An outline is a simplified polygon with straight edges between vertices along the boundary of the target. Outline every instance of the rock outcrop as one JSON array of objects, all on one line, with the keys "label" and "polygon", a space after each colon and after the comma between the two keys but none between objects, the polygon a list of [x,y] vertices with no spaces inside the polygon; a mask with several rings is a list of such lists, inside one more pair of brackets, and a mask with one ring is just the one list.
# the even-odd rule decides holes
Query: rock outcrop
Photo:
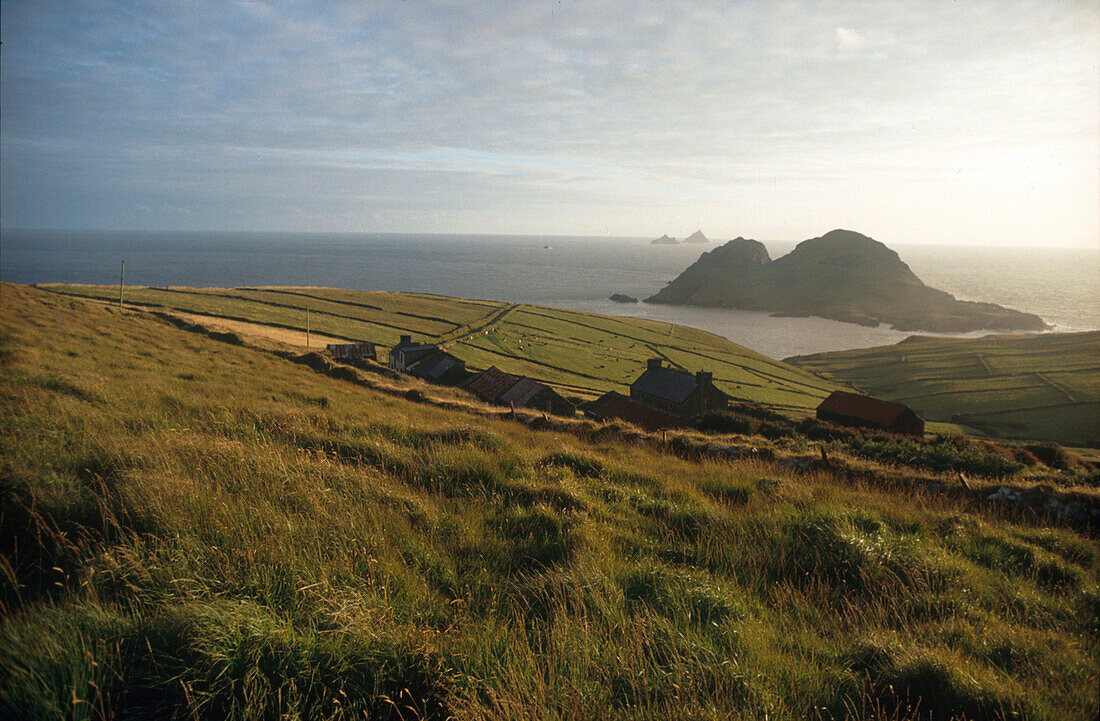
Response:
[{"label": "rock outcrop", "polygon": [[852,231],[837,230],[803,242],[787,255],[773,261],[762,243],[740,237],[706,253],[667,286],[644,302],[760,310],[788,316],[816,316],[871,326],[887,323],[902,331],[962,332],[985,329],[1008,330],[1043,330],[1049,327],[1037,316],[988,303],[961,301],[946,292],[926,286],[892,250],[878,241]]}]

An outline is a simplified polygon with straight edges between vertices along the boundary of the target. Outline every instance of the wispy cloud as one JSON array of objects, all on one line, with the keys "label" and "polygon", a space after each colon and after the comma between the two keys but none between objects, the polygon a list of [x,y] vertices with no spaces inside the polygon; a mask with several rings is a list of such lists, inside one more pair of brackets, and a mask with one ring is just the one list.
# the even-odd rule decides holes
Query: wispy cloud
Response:
[{"label": "wispy cloud", "polygon": [[[1099,134],[1096,57],[1100,50],[1100,10],[1087,4],[995,3],[894,4],[711,2],[677,4],[477,2],[170,3],[141,6],[107,0],[93,5],[17,1],[2,4],[2,216],[4,224],[126,225],[126,208],[189,207],[204,227],[305,227],[301,218],[341,219],[357,230],[379,218],[436,216],[451,228],[584,233],[587,222],[561,227],[557,207],[612,232],[646,234],[684,208],[717,235],[750,233],[772,238],[801,214],[813,219],[823,214],[810,197],[833,197],[843,224],[891,233],[915,233],[911,218],[942,237],[973,203],[1004,203],[1005,228],[1028,229],[1046,221],[1080,237],[1097,236],[1094,165]],[[1046,187],[1019,203],[1020,179],[1005,176],[1003,158],[1021,158],[1021,149],[1049,160]],[[989,167],[969,189],[952,180],[960,167]],[[951,187],[947,208],[937,193],[912,193],[918,187]],[[749,208],[762,227],[741,226]]]}]

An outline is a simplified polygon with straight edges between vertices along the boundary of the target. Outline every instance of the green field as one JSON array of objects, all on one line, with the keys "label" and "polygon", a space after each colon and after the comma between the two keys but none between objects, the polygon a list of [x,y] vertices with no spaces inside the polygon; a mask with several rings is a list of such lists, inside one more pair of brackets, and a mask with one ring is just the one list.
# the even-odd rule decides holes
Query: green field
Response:
[{"label": "green field", "polygon": [[[657,355],[686,370],[713,370],[716,384],[736,400],[763,404],[798,416],[811,413],[826,395],[840,386],[706,332],[661,322],[599,315],[577,311],[419,294],[357,291],[317,288],[204,289],[127,287],[126,303],[301,330],[305,328],[307,307],[311,331],[349,340],[368,340],[389,348],[404,333],[414,334],[414,339],[440,343],[476,370],[495,365],[509,372],[531,376],[554,385],[575,398],[590,399],[611,389],[626,393],[628,385],[644,371],[646,360]],[[117,286],[51,285],[44,287],[54,292],[117,301]]]},{"label": "green field", "polygon": [[819,354],[786,359],[794,365],[840,382],[850,384],[872,395],[906,403],[927,419],[961,424],[1000,437],[1052,440],[1073,445],[1100,445],[1100,331],[1087,333],[989,336],[975,339],[914,337],[892,346]]}]

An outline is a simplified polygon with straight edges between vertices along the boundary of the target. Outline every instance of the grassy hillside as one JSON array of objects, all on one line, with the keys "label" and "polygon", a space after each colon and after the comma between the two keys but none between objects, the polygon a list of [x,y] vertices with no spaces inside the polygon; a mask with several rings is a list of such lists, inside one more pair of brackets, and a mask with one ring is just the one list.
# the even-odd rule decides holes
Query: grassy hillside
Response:
[{"label": "grassy hillside", "polygon": [[0,499],[0,716],[7,718],[772,718],[1096,718],[1100,647],[1100,549],[1094,539],[1070,528],[952,495],[908,492],[830,472],[795,473],[764,462],[690,461],[594,432],[591,440],[412,402],[324,376],[271,355],[184,332],[148,314],[84,302],[29,288],[0,285]]},{"label": "grassy hillside", "polygon": [[[736,399],[765,404],[800,416],[810,412],[836,385],[703,331],[654,321],[605,316],[576,311],[418,294],[355,291],[315,288],[211,289],[127,288],[126,301],[146,306],[301,330],[306,327],[306,307],[312,332],[336,338],[373,341],[389,348],[404,333],[440,342],[474,368],[484,369],[492,365],[549,382],[576,398],[591,398],[610,390],[623,391],[644,369],[646,359],[658,355],[689,370],[713,369],[716,384]],[[52,291],[117,301],[117,286],[47,286]]]},{"label": "grassy hillside", "polygon": [[955,339],[914,337],[892,346],[811,355],[788,359],[794,365],[857,387],[873,395],[906,403],[930,420],[957,422],[997,436],[1049,440],[1078,445],[1100,445],[1100,332],[1014,336],[992,336],[976,339]]}]

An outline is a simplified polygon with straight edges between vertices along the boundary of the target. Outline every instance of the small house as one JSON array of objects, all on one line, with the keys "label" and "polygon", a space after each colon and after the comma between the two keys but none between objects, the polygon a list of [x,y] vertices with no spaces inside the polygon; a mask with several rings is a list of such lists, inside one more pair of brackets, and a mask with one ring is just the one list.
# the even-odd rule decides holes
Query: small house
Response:
[{"label": "small house", "polygon": [[654,408],[630,399],[630,398],[614,391],[610,391],[599,398],[583,405],[581,409],[587,417],[600,421],[622,420],[650,431],[683,426],[684,422],[682,418],[671,413]]},{"label": "small house", "polygon": [[842,391],[834,391],[817,408],[816,415],[818,419],[844,425],[861,426],[881,429],[889,432],[917,436],[924,436],[924,421],[910,408],[902,404]]},{"label": "small house", "polygon": [[430,354],[439,351],[438,346],[433,344],[421,344],[413,343],[410,335],[401,335],[399,343],[390,349],[388,361],[388,366],[393,370],[405,374],[413,364]]},{"label": "small house", "polygon": [[445,351],[438,350],[424,356],[407,366],[406,373],[438,384],[454,386],[458,385],[465,381],[471,374],[465,367],[465,362]]},{"label": "small house", "polygon": [[647,361],[646,371],[630,386],[630,398],[635,401],[660,410],[686,417],[694,417],[710,411],[725,410],[730,397],[713,385],[713,372],[703,371],[693,373],[665,366],[659,357]]},{"label": "small house", "polygon": [[372,360],[376,359],[376,348],[374,343],[362,341],[352,343],[332,344],[328,344],[325,350],[336,359],[348,361],[363,360],[367,359]]}]

